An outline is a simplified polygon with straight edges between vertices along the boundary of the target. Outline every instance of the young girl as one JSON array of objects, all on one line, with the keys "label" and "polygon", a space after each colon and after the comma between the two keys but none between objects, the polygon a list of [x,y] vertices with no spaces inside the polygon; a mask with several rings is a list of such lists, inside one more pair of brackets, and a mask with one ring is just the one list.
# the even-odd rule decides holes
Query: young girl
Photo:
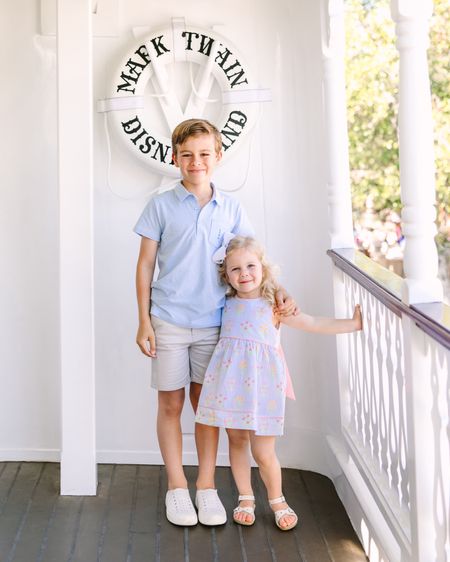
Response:
[{"label": "young girl", "polygon": [[228,285],[228,297],[223,313],[220,338],[207,369],[196,415],[196,421],[202,424],[227,428],[231,469],[239,492],[239,505],[234,511],[233,517],[235,522],[242,525],[253,525],[255,501],[251,485],[251,475],[248,448],[249,444],[267,491],[270,505],[274,513],[276,525],[282,530],[292,529],[298,522],[297,516],[287,504],[282,494],[281,468],[275,452],[275,436],[283,434],[285,395],[294,397],[279,341],[280,323],[307,331],[328,334],[334,334],[362,330],[362,320],[359,306],[355,307],[352,319],[341,319],[313,317],[301,312],[295,316],[280,316],[275,307],[274,294],[276,287],[274,275],[259,244],[252,238],[237,236],[214,255],[220,259],[219,271],[222,281]]}]

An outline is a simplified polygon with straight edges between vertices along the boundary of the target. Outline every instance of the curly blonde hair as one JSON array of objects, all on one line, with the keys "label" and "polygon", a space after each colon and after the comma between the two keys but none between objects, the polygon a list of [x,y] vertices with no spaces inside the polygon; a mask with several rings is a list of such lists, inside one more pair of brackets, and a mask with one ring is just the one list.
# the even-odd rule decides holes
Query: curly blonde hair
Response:
[{"label": "curly blonde hair", "polygon": [[276,268],[267,261],[264,249],[261,244],[251,237],[235,236],[229,243],[226,250],[226,254],[225,258],[218,268],[220,279],[222,283],[227,285],[227,296],[232,297],[236,296],[237,292],[230,284],[226,272],[226,268],[227,258],[235,251],[241,249],[245,249],[250,251],[255,254],[261,263],[262,271],[261,296],[273,306],[275,303],[275,294],[278,289],[278,285],[276,281]]}]

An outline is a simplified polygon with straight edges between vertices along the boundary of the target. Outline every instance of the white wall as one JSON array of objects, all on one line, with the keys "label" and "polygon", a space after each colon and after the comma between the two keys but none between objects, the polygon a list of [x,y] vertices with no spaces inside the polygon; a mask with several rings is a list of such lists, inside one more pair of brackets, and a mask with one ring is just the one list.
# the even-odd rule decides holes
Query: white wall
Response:
[{"label": "white wall", "polygon": [[[219,187],[232,188],[242,183],[249,165],[248,180],[236,196],[243,202],[272,259],[282,267],[282,281],[304,310],[319,314],[332,314],[331,268],[325,253],[328,243],[321,90],[321,69],[318,3],[311,0],[271,2],[267,0],[212,2],[169,0],[163,3],[132,0],[122,3],[118,38],[97,37],[94,41],[94,98],[107,97],[112,70],[133,43],[132,27],[146,25],[153,29],[169,26],[171,16],[186,16],[187,22],[200,27],[222,24],[220,31],[245,54],[247,65],[262,87],[272,88],[273,101],[262,108],[262,118],[250,142],[226,165],[219,170],[215,179]],[[7,97],[1,155],[8,154],[3,169],[0,243],[4,268],[0,329],[1,361],[0,426],[10,428],[0,436],[0,458],[52,457],[51,451],[59,448],[57,276],[57,192],[55,168],[55,72],[53,39],[38,37],[39,2],[22,0],[7,8],[10,21],[3,32],[3,39],[16,54],[9,62],[11,81]],[[149,386],[151,365],[135,346],[136,317],[134,273],[139,241],[131,230],[151,191],[161,180],[112,137],[111,191],[106,182],[107,156],[102,114],[95,114],[95,293],[97,392],[97,440],[99,461],[130,462],[160,462],[155,430],[156,396]],[[324,433],[338,424],[334,339],[285,330],[283,340],[298,399],[287,406],[286,436],[278,442],[282,464],[331,473],[334,469],[328,466]],[[186,461],[195,462],[192,436],[186,435]],[[222,443],[218,462],[226,462],[226,446]],[[187,432],[192,428],[190,415],[184,417]]]},{"label": "white wall", "polygon": [[60,434],[58,362],[58,265],[57,261],[58,229],[56,170],[56,122],[55,59],[54,48],[46,49],[55,41],[38,37],[38,1],[18,0],[2,10],[0,38],[4,81],[1,109],[2,134],[0,141],[1,166],[0,245],[1,278],[0,307],[0,458],[57,458]]}]

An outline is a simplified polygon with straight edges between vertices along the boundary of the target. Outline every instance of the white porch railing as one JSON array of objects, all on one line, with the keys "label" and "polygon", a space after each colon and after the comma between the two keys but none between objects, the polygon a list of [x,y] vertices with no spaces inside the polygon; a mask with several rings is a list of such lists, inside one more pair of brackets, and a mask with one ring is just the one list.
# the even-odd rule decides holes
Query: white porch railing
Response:
[{"label": "white porch railing", "polygon": [[340,397],[342,426],[340,439],[330,439],[330,444],[362,509],[362,515],[349,508],[349,515],[363,542],[370,559],[394,562],[442,562],[450,560],[450,336],[449,330],[450,308],[442,304],[409,306],[400,301],[401,278],[389,272],[362,254],[349,250],[329,251],[334,263],[334,288],[337,313],[349,316],[355,303],[361,303],[365,329],[357,334],[339,336],[338,345]]}]

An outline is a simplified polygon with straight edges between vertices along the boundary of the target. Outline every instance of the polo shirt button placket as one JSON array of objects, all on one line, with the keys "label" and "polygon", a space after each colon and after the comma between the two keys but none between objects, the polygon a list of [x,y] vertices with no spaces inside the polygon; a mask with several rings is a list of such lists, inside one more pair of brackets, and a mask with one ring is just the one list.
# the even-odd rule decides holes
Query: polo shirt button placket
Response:
[{"label": "polo shirt button placket", "polygon": [[195,217],[195,234],[197,234],[198,230],[198,224],[200,212],[201,210],[196,201],[194,197],[194,200],[191,201],[191,205],[190,205]]},{"label": "polo shirt button placket", "polygon": [[201,215],[201,211],[200,207],[197,206],[196,209],[196,234],[198,233],[198,229]]},{"label": "polo shirt button placket", "polygon": [[198,233],[199,227],[201,227],[202,222],[205,222],[207,214],[206,209],[207,205],[206,204],[203,208],[197,207],[197,214],[196,229],[196,233]]},{"label": "polo shirt button placket", "polygon": [[200,211],[198,219],[198,223],[199,227],[202,223],[207,230],[207,236],[209,233],[209,227],[210,223],[211,223],[214,206],[211,205],[211,201],[204,205],[204,206]]}]

